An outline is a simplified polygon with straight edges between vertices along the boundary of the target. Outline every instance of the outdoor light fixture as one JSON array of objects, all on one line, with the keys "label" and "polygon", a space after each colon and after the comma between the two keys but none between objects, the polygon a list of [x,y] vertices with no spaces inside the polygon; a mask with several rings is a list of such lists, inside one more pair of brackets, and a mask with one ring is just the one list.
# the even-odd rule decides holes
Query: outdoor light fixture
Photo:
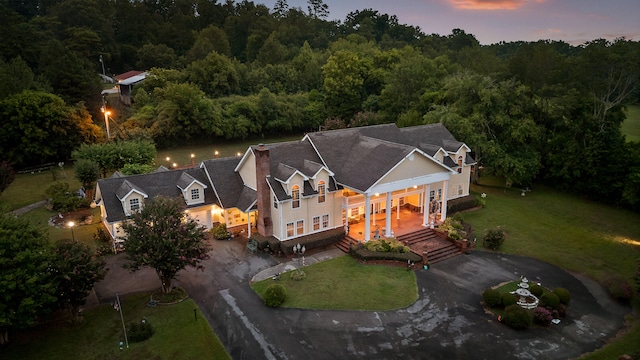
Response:
[{"label": "outdoor light fixture", "polygon": [[166,159],[167,162],[170,162],[170,157],[167,156]]},{"label": "outdoor light fixture", "polygon": [[301,246],[299,243],[293,246],[293,250],[294,254],[299,255],[298,262],[298,266],[297,270],[298,274],[300,273],[300,269],[304,260],[304,254],[306,250],[306,246]]},{"label": "outdoor light fixture", "polygon": [[76,241],[75,237],[74,230],[75,223],[73,221],[69,221],[67,224],[70,229],[71,229],[72,235],[72,240],[75,241]]}]

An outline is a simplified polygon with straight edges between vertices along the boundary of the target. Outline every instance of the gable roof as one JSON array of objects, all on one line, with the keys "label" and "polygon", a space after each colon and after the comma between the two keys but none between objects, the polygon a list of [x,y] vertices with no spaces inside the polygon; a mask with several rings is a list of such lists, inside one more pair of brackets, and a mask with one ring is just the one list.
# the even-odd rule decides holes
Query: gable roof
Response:
[{"label": "gable roof", "polygon": [[231,208],[235,207],[240,209],[246,201],[247,192],[244,188],[246,187],[243,182],[239,172],[234,171],[241,159],[237,157],[229,157],[227,158],[221,158],[203,161],[201,166],[206,172],[207,176],[211,183],[218,203],[223,208]]},{"label": "gable roof", "polygon": [[118,82],[137,76],[144,73],[144,71],[133,70],[114,76],[113,78]]},{"label": "gable roof", "polygon": [[[304,137],[309,139],[322,158],[324,164],[335,173],[335,180],[341,185],[361,191],[366,191],[408,154],[416,149],[429,156],[433,156],[442,149],[446,150],[455,148],[456,152],[464,143],[458,142],[448,130],[441,123],[402,128],[398,128],[394,123],[371,126],[327,131],[308,134]],[[446,162],[446,156],[444,165],[449,166]]]},{"label": "gable roof", "polygon": [[[181,191],[177,185],[184,173],[201,183],[205,185],[208,181],[205,172],[199,168],[191,168],[182,170],[172,170],[136,175],[107,178],[99,180],[97,186],[100,190],[101,198],[95,200],[101,200],[105,208],[107,215],[107,222],[121,221],[127,219],[120,201],[133,191],[139,192],[144,195],[149,199],[153,199],[156,195],[161,195],[169,197],[179,197],[184,198]],[[204,192],[205,204],[210,204],[215,203],[215,197],[213,193],[210,189],[205,188]],[[201,206],[202,204],[189,206],[186,208]]]}]

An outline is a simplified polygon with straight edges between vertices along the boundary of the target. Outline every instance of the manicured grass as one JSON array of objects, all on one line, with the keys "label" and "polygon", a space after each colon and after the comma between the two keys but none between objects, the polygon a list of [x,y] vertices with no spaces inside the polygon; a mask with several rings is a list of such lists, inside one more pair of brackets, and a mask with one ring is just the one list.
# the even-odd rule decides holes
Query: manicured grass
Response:
[{"label": "manicured grass", "polygon": [[473,225],[478,247],[482,248],[481,238],[485,229],[503,226],[508,236],[500,251],[537,258],[568,270],[585,274],[599,281],[610,274],[620,274],[631,282],[640,253],[640,214],[599,204],[540,186],[535,188],[523,197],[518,189],[505,189],[497,185],[501,182],[490,178],[480,178],[480,185],[472,186],[472,191],[476,193],[486,193],[486,207],[480,210],[463,214],[463,219]]},{"label": "manicured grass", "polygon": [[[178,304],[152,308],[145,306],[149,299],[149,294],[138,294],[121,299],[125,324],[145,318],[152,326],[155,332],[151,339],[138,343],[130,343],[130,347],[120,350],[118,344],[125,341],[119,312],[109,305],[102,306],[87,312],[84,320],[81,324],[73,326],[66,323],[56,323],[19,334],[14,334],[9,345],[0,349],[0,358],[7,360],[14,359],[47,359],[51,360],[84,359],[230,359],[230,357],[192,300],[188,299]],[[195,309],[197,320],[193,317]]]},{"label": "manicured grass", "polygon": [[623,122],[621,127],[622,133],[626,135],[626,140],[640,142],[640,105],[629,105],[626,110],[627,119]]},{"label": "manicured grass", "polygon": [[282,307],[316,309],[359,310],[378,311],[396,309],[409,306],[417,300],[418,296],[415,273],[407,270],[403,267],[393,267],[378,265],[362,265],[349,256],[343,256],[302,268],[307,276],[304,280],[297,281],[290,278],[290,273],[282,274],[279,281],[269,279],[252,284],[252,289],[262,297],[267,287],[272,284],[279,283],[286,288],[287,297]]},{"label": "manicured grass", "polygon": [[0,206],[6,207],[10,210],[15,210],[28,205],[47,199],[45,191],[48,187],[58,181],[67,182],[71,186],[68,188],[74,191],[80,188],[81,184],[75,177],[72,166],[65,166],[64,173],[57,167],[49,171],[45,171],[38,173],[17,174],[15,179],[6,190],[0,194]]}]

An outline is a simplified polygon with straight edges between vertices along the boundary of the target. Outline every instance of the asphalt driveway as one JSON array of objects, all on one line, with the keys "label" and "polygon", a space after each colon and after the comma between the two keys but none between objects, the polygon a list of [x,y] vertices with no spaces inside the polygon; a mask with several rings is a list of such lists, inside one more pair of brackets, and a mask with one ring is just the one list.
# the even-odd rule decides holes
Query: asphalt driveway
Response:
[{"label": "asphalt driveway", "polygon": [[[267,308],[249,287],[249,281],[254,275],[276,266],[282,267],[278,260],[264,253],[250,254],[244,243],[235,241],[214,241],[211,259],[207,260],[204,271],[184,270],[178,276],[179,284],[186,288],[234,359],[433,359],[571,359],[599,348],[622,327],[624,316],[631,309],[612,301],[599,285],[587,278],[569,273],[549,264],[530,258],[484,252],[475,252],[439,263],[430,269],[417,271],[419,300],[408,308],[385,312],[328,311],[276,308]],[[518,279],[521,274],[550,288],[565,287],[570,291],[572,298],[568,317],[559,324],[550,327],[516,331],[496,321],[495,317],[485,313],[481,305],[481,294],[486,288],[502,282]],[[110,302],[115,293],[125,294],[159,287],[155,272],[146,270],[132,275],[118,267],[124,261],[120,255],[109,259],[110,271],[105,279],[96,285],[96,294],[100,302]]]}]

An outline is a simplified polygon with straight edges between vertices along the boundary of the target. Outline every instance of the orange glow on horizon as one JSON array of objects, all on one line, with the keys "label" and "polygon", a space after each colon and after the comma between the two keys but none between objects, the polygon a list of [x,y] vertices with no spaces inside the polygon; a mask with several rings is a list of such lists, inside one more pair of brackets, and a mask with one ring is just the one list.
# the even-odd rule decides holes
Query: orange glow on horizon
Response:
[{"label": "orange glow on horizon", "polygon": [[[531,0],[448,0],[451,5],[456,9],[469,10],[515,10],[523,6],[527,3],[533,1]],[[532,0],[538,3],[544,2],[542,0]]]}]

